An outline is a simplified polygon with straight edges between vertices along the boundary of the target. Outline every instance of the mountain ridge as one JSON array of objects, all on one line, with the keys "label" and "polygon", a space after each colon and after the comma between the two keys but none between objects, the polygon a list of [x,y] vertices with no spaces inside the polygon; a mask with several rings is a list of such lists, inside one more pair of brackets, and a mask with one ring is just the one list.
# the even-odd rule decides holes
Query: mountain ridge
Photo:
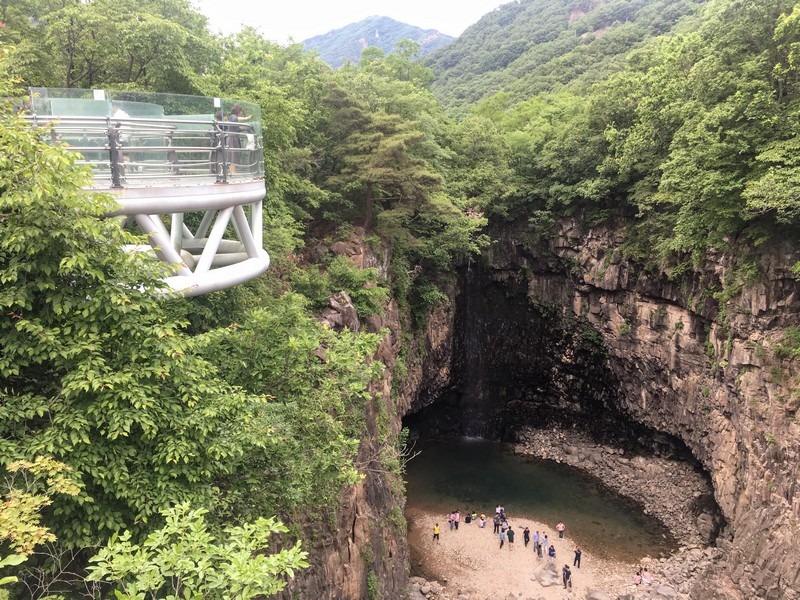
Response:
[{"label": "mountain ridge", "polygon": [[628,52],[652,37],[671,31],[685,17],[691,16],[704,0],[518,0],[504,4],[483,16],[452,43],[426,57],[425,62],[435,72],[434,89],[448,106],[463,108],[501,90],[508,91],[516,102],[544,91],[551,91],[568,86],[586,86],[621,67]]},{"label": "mountain ridge", "polygon": [[392,54],[397,43],[408,38],[420,45],[420,53],[423,57],[447,45],[455,39],[434,29],[425,29],[397,21],[389,17],[381,16],[371,16],[359,21],[304,40],[302,44],[306,50],[315,50],[325,62],[336,68],[350,62],[357,63],[364,49],[371,46],[378,47],[386,54]]}]

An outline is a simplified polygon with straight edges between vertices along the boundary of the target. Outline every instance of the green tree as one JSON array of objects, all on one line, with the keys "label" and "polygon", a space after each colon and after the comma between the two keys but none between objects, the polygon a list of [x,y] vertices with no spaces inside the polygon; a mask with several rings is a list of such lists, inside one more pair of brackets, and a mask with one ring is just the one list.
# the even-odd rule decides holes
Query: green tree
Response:
[{"label": "green tree", "polygon": [[331,194],[322,187],[316,151],[327,143],[319,128],[323,112],[321,100],[331,69],[317,58],[304,52],[301,45],[283,47],[265,39],[252,28],[244,28],[240,33],[222,39],[219,51],[219,60],[201,79],[205,94],[249,98],[259,103],[263,124],[264,165],[268,194],[265,205],[267,218],[274,219],[269,225],[272,230],[278,224],[294,228],[291,218],[301,222],[310,218],[310,213],[329,200]]},{"label": "green tree", "polygon": [[113,535],[106,546],[91,561],[89,581],[103,581],[116,584],[115,596],[119,600],[138,600],[146,598],[173,600],[188,598],[219,599],[238,598],[247,599],[262,595],[272,596],[280,592],[286,585],[285,577],[293,577],[295,571],[307,567],[307,553],[301,550],[299,541],[294,547],[267,554],[262,551],[270,546],[272,534],[289,531],[281,522],[263,518],[237,527],[227,527],[217,540],[205,522],[206,509],[192,509],[184,503],[162,511],[165,523],[162,528],[149,534],[141,544],[134,544],[130,530]]},{"label": "green tree", "polygon": [[[77,496],[55,498],[44,521],[62,541],[72,547],[93,543],[119,529],[148,523],[161,509],[177,501],[189,501],[198,506],[212,506],[217,493],[213,483],[216,477],[234,470],[246,447],[260,442],[250,438],[241,423],[256,411],[262,399],[239,392],[217,378],[213,366],[196,354],[195,345],[166,314],[164,299],[157,296],[163,269],[148,255],[124,252],[123,245],[135,241],[112,220],[101,218],[114,207],[110,196],[84,191],[90,174],[74,164],[75,155],[63,148],[50,146],[14,112],[8,99],[0,104],[0,305],[4,316],[0,323],[0,454],[6,462],[48,455],[69,465],[82,486]],[[8,89],[0,90],[0,97],[10,97]]]},{"label": "green tree", "polygon": [[519,182],[516,172],[511,167],[512,153],[501,129],[491,119],[476,115],[463,119],[451,129],[449,147],[452,153],[446,163],[446,188],[453,197],[459,199],[475,211],[491,211],[507,216],[509,204],[516,195]]},{"label": "green tree", "polygon": [[[299,295],[291,294],[262,299],[262,306],[231,327],[211,331],[198,338],[205,356],[218,367],[221,376],[240,385],[249,393],[266,395],[270,400],[260,406],[258,416],[249,418],[247,427],[251,434],[263,442],[264,449],[249,453],[242,471],[219,479],[232,513],[245,515],[284,514],[310,507],[319,510],[334,503],[342,485],[359,481],[360,477],[353,464],[364,429],[364,405],[371,397],[368,384],[382,372],[383,365],[371,359],[379,343],[379,335],[344,331],[340,333],[324,328],[308,313],[306,301]],[[242,485],[251,480],[255,486]]]},{"label": "green tree", "polygon": [[207,30],[205,17],[194,11],[186,0],[130,0],[122,4],[104,0],[77,1],[26,0],[12,15],[8,35],[17,46],[13,54],[14,71],[27,83],[34,86],[67,87],[105,87],[134,86],[138,89],[189,93],[195,90],[195,78],[213,58],[212,39]]},{"label": "green tree", "polygon": [[364,105],[338,85],[332,85],[325,101],[331,107],[332,137],[339,133],[344,133],[340,143],[334,150],[335,169],[327,181],[345,195],[361,199],[363,206],[361,213],[365,229],[369,230],[373,224],[375,203],[387,208],[402,203],[424,203],[426,194],[437,189],[441,183],[441,179],[424,160],[414,155],[413,150],[424,138],[416,123],[383,111],[369,112]]},{"label": "green tree", "polygon": [[70,477],[71,468],[50,458],[41,456],[32,461],[14,461],[7,465],[8,475],[3,485],[2,496],[3,509],[0,513],[0,541],[5,540],[16,553],[28,556],[36,546],[56,540],[56,536],[41,524],[41,510],[52,503],[51,495],[56,494],[77,495],[80,488]]}]

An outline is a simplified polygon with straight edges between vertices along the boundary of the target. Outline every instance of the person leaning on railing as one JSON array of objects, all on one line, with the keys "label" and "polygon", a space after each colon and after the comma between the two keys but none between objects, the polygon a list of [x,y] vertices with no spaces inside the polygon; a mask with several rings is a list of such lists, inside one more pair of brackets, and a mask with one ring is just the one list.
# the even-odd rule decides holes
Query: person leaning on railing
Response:
[{"label": "person leaning on railing", "polygon": [[[242,145],[242,128],[236,124],[229,127],[229,146],[231,155],[230,162],[230,171],[232,175],[236,175],[236,165],[241,163],[243,143]],[[243,115],[243,110],[240,104],[235,104],[231,109],[228,121],[232,123],[236,123],[251,120],[253,115]]]}]

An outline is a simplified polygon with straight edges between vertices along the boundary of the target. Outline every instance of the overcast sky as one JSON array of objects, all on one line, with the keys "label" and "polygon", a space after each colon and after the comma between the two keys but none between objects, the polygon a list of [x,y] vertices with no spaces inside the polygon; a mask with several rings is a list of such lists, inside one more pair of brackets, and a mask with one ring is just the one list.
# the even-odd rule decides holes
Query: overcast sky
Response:
[{"label": "overcast sky", "polygon": [[195,5],[208,17],[211,30],[215,32],[233,33],[241,29],[242,24],[254,26],[268,39],[282,43],[292,40],[299,42],[361,20],[369,16],[386,16],[405,23],[426,29],[436,29],[441,32],[456,37],[485,14],[509,0],[195,0]]}]

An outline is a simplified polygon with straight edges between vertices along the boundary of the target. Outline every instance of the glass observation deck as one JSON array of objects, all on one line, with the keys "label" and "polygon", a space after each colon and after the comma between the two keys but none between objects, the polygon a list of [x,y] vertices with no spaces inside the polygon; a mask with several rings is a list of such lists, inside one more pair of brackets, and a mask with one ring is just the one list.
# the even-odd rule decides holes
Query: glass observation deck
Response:
[{"label": "glass observation deck", "polygon": [[118,216],[125,227],[136,227],[148,237],[151,251],[173,269],[174,275],[165,279],[170,288],[190,297],[237,285],[261,275],[269,267],[269,257],[262,247],[262,203],[265,195],[260,110],[256,104],[225,99],[143,92],[69,89],[31,88],[25,117],[33,126],[42,127],[52,144],[61,144],[81,155],[78,162],[91,167],[93,175],[92,189],[108,191],[118,200],[118,208],[108,216]]}]

